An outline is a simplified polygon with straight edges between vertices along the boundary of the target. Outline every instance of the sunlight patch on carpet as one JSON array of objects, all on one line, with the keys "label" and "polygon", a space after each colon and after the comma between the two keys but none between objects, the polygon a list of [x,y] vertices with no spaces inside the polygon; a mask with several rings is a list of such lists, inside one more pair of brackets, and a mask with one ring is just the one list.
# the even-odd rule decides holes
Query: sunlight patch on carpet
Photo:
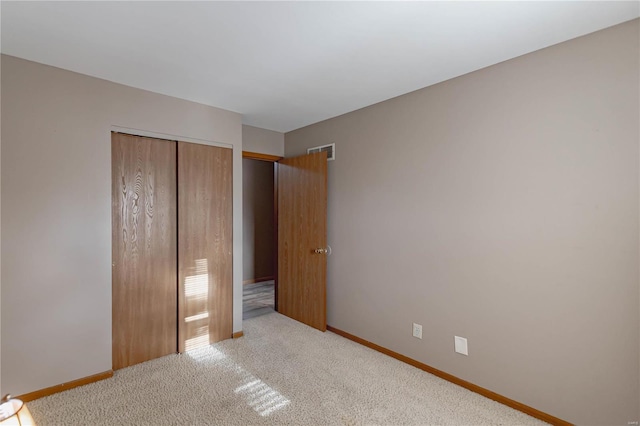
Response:
[{"label": "sunlight patch on carpet", "polygon": [[225,354],[212,346],[206,346],[204,347],[198,347],[198,348],[186,351],[186,354],[194,360],[200,362],[215,363],[226,358]]},{"label": "sunlight patch on carpet", "polygon": [[248,406],[261,416],[265,417],[278,410],[290,404],[290,400],[258,378],[240,366],[222,352],[213,346],[207,346],[187,351],[186,354],[197,362],[202,363],[221,364],[222,367],[230,369],[238,377],[240,381],[233,393],[240,395],[244,398]]},{"label": "sunlight patch on carpet", "polygon": [[235,394],[240,394],[244,396],[249,406],[261,416],[265,417],[277,410],[281,409],[290,403],[289,400],[258,378],[247,372],[240,367],[237,367],[237,372],[243,376],[241,384],[235,390]]}]

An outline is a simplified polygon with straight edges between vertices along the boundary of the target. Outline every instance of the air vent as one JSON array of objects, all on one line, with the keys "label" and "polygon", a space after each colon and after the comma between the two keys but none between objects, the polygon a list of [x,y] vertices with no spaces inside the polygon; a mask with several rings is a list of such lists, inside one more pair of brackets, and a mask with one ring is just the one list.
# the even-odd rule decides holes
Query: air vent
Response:
[{"label": "air vent", "polygon": [[311,148],[308,149],[307,152],[309,154],[321,152],[327,152],[327,157],[329,162],[335,159],[335,143],[331,143],[333,144],[329,144]]}]

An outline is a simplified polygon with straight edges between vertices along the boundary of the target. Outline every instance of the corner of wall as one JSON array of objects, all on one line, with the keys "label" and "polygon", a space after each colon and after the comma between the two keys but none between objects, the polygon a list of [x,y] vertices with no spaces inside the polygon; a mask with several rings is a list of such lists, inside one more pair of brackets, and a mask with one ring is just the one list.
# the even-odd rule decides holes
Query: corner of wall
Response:
[{"label": "corner of wall", "polygon": [[277,156],[281,157],[284,156],[284,133],[251,126],[242,124],[242,138],[243,150],[257,153]]}]

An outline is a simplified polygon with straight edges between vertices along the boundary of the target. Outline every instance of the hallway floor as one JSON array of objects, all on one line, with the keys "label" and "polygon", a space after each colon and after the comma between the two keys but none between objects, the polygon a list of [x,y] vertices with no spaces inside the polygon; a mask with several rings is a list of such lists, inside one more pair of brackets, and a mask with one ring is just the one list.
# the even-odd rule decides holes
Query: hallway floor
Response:
[{"label": "hallway floor", "polygon": [[257,283],[243,285],[243,320],[256,317],[274,312],[274,280]]}]

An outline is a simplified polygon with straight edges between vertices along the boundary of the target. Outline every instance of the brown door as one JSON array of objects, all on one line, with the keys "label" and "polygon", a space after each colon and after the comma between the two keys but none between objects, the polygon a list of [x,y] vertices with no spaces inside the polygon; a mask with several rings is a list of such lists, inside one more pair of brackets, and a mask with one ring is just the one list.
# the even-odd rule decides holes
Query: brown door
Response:
[{"label": "brown door", "polygon": [[182,352],[232,337],[233,304],[232,261],[232,149],[178,142],[178,261],[179,276],[178,285],[179,351]]},{"label": "brown door", "polygon": [[112,355],[113,369],[118,369],[176,352],[177,327],[176,316],[177,295],[176,288],[177,267],[176,252],[176,143],[169,141],[112,133]]},{"label": "brown door", "polygon": [[327,152],[313,154],[280,160],[278,164],[277,186],[278,196],[278,281],[277,302],[278,312],[322,331],[326,331],[326,249],[327,243],[326,233],[327,225]]}]

